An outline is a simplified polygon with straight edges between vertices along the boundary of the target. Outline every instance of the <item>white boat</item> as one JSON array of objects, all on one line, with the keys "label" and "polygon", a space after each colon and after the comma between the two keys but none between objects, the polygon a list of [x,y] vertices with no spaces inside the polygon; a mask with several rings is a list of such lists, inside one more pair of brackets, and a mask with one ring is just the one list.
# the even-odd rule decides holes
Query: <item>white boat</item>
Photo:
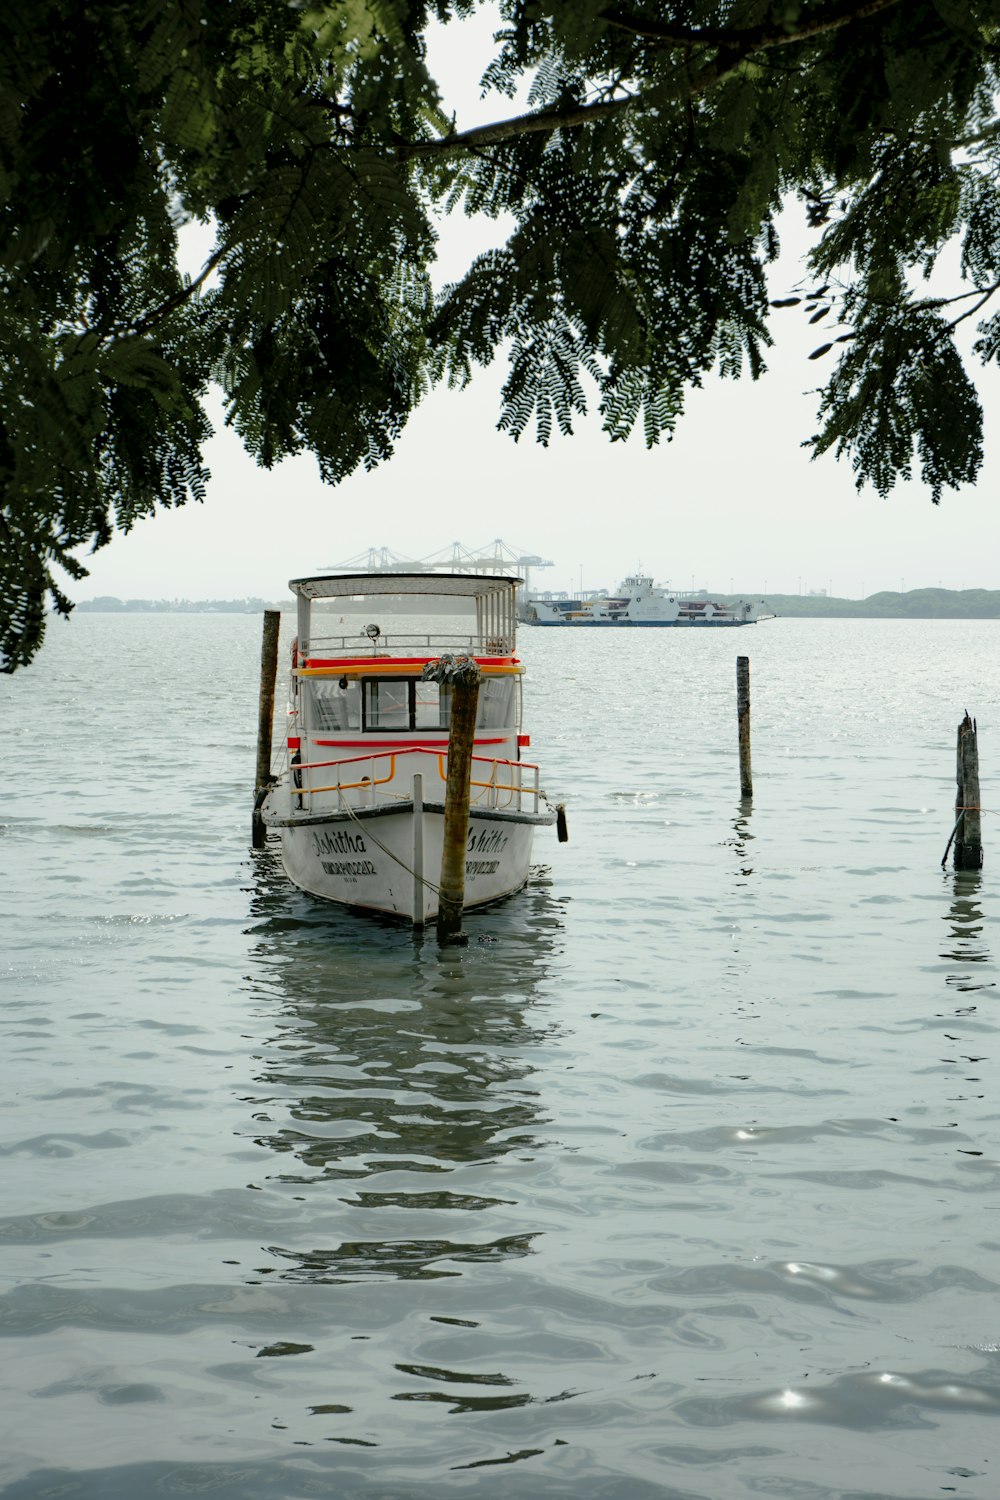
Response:
[{"label": "white boat", "polygon": [[[280,832],[283,865],[290,879],[307,893],[348,906],[395,915],[421,925],[437,917],[447,768],[450,688],[422,678],[423,669],[447,654],[472,656],[482,674],[474,746],[464,902],[466,908],[484,906],[520,889],[528,877],[534,828],[555,823],[558,815],[541,792],[538,767],[520,758],[530,739],[522,732],[522,665],[515,653],[517,577],[394,572],[314,576],[290,581],[298,612],[291,681],[287,768],[263,798],[259,811],[265,825]],[[397,631],[363,620],[378,607],[380,618],[406,607]],[[414,609],[440,618],[427,629],[415,629]],[[327,622],[345,633],[329,633]]]},{"label": "white boat", "polygon": [[578,600],[546,600],[533,598],[528,601],[525,617],[528,623],[546,626],[621,626],[644,627],[674,626],[715,627],[748,625],[772,616],[764,612],[765,605],[741,600],[730,606],[702,596],[673,592],[655,585],[651,576],[636,574],[625,578],[616,596],[601,596]]}]

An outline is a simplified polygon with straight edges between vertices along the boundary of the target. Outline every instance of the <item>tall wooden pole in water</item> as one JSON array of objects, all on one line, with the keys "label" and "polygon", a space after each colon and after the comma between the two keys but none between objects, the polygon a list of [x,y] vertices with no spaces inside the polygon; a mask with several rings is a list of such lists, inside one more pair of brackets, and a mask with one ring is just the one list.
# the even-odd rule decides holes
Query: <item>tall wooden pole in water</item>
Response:
[{"label": "tall wooden pole in water", "polygon": [[745,798],[752,798],[751,752],[750,745],[750,679],[749,658],[745,656],[737,656],[737,697],[741,796]]},{"label": "tall wooden pole in water", "polygon": [[[272,734],[280,623],[281,616],[279,610],[265,610],[263,623],[255,791],[255,802],[259,804],[262,794],[271,783]],[[266,829],[255,804],[252,827],[252,843],[254,848],[263,847],[266,837]]]},{"label": "tall wooden pole in water", "polygon": [[982,868],[983,856],[981,833],[981,814],[977,732],[976,722],[966,713],[958,731],[957,756],[956,833],[954,849],[954,869],[959,870],[978,870]]},{"label": "tall wooden pole in water", "polygon": [[450,689],[451,704],[442,855],[437,932],[439,944],[462,943],[461,923],[464,900],[472,763],[476,717],[481,676],[478,666],[471,657],[446,655],[424,667],[422,677]]}]

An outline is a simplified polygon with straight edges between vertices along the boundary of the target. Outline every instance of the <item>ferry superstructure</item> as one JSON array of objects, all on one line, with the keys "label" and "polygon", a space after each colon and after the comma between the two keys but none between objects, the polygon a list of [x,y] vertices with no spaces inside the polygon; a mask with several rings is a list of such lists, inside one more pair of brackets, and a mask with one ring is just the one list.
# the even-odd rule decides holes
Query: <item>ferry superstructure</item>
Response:
[{"label": "ferry superstructure", "polygon": [[555,600],[529,599],[524,616],[528,623],[541,626],[567,626],[654,627],[669,626],[702,628],[743,626],[768,617],[764,605],[742,600],[730,606],[702,597],[686,596],[655,585],[652,576],[634,574],[624,579],[616,595],[577,600]]}]

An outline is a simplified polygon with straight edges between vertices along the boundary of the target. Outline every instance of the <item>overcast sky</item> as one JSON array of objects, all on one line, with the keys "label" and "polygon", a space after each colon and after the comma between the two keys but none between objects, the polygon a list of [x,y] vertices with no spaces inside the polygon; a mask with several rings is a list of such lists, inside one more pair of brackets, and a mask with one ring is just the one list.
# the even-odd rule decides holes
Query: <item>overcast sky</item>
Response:
[{"label": "overcast sky", "polygon": [[[883,589],[1000,587],[1000,457],[1000,373],[983,380],[988,460],[977,486],[948,494],[936,508],[919,482],[901,485],[887,501],[856,491],[849,462],[811,461],[800,445],[816,430],[813,386],[829,363],[805,358],[822,337],[793,309],[773,314],[769,372],[759,381],[711,382],[691,395],[675,439],[647,452],[640,433],[627,443],[609,443],[593,415],[543,450],[527,432],[518,444],[495,430],[505,366],[498,362],[465,392],[435,391],[414,414],[390,462],[330,489],[320,482],[313,458],[299,457],[268,472],[258,470],[235,436],[223,428],[220,404],[209,406],[216,433],[205,454],[212,473],[206,503],[161,513],[87,560],[91,577],[70,587],[72,597],[282,598],[289,578],[350,559],[374,546],[421,559],[457,541],[477,549],[497,538],[554,564],[531,578],[540,589],[612,588],[638,567],[675,586],[757,594],[825,589],[854,598]],[[488,33],[455,24],[439,30],[434,63],[461,128],[509,112],[503,99],[480,104],[476,85],[488,55]],[[448,224],[438,279],[449,280],[496,234],[495,225]],[[800,213],[792,210],[781,230],[786,252],[773,275],[773,295],[786,294],[802,274],[797,256],[807,244]],[[196,269],[205,240],[192,236],[190,249]]]}]

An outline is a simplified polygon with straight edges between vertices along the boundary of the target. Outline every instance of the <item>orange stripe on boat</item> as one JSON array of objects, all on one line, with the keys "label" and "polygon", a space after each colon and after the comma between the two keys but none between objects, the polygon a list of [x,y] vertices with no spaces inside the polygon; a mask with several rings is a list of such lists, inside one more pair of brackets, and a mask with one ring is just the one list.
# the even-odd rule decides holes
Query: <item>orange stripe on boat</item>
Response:
[{"label": "orange stripe on boat", "polygon": [[[311,741],[317,745],[371,748],[375,752],[410,750],[426,750],[435,754],[448,750],[448,740],[433,742],[421,741],[383,740],[340,738],[334,739],[316,738]],[[478,738],[474,739],[474,745],[492,745],[508,743],[509,736]]]}]

